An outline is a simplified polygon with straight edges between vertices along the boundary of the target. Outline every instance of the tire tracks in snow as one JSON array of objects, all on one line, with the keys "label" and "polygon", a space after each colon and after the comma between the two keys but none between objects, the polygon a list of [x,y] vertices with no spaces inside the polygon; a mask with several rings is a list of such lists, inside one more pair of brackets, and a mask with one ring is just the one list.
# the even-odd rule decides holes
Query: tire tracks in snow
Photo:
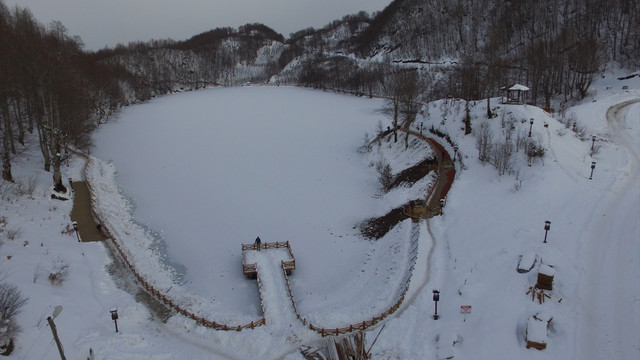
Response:
[{"label": "tire tracks in snow", "polygon": [[[440,199],[446,198],[455,177],[455,167],[448,168],[445,164],[449,162],[453,163],[449,154],[442,145],[435,140],[431,138],[409,130],[400,129],[428,143],[432,149],[438,162],[438,175],[434,184],[426,199],[430,207],[439,206]],[[435,248],[435,237],[430,226],[429,218],[420,220],[416,226],[420,228],[426,228],[428,236],[419,235],[418,256],[422,254],[420,250],[428,246],[426,257],[421,260],[426,263],[421,267],[419,262],[416,263],[413,271],[412,277],[416,276],[416,269],[422,268],[422,274],[420,274],[419,282],[413,281],[410,284],[408,293],[409,295],[402,303],[394,317],[400,316],[415,300],[422,291],[424,287],[430,280],[432,261]],[[430,217],[436,216],[432,214]]]},{"label": "tire tracks in snow", "polygon": [[[638,214],[628,207],[638,206],[638,185],[640,156],[638,142],[628,131],[626,111],[640,99],[633,99],[611,106],[606,113],[608,134],[623,150],[620,172],[613,178],[606,191],[597,202],[603,205],[595,208],[588,220],[590,225],[585,231],[585,251],[580,258],[582,271],[579,291],[581,301],[578,313],[576,340],[576,359],[624,358],[630,354],[638,355],[640,351],[638,341],[640,334],[640,326],[638,322],[640,314],[640,303],[637,276],[639,268],[637,257],[640,240],[624,232],[626,228],[618,225],[637,220],[633,218]],[[636,257],[635,262],[624,260],[631,257]]]}]

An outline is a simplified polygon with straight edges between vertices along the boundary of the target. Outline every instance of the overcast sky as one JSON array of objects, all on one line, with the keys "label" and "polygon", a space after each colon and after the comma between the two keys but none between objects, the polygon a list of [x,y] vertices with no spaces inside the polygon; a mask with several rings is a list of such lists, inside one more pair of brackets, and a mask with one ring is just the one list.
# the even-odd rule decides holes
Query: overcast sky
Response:
[{"label": "overcast sky", "polygon": [[293,32],[309,27],[319,28],[332,21],[363,10],[370,13],[384,9],[393,0],[4,0],[5,4],[10,7],[16,4],[21,7],[30,9],[39,23],[48,24],[54,20],[59,20],[67,27],[69,35],[79,35],[85,43],[87,50],[97,50],[107,46],[112,47],[119,43],[127,43],[131,41],[171,38],[175,40],[182,40],[217,27],[237,27],[244,24],[257,22],[265,24],[287,37]]}]

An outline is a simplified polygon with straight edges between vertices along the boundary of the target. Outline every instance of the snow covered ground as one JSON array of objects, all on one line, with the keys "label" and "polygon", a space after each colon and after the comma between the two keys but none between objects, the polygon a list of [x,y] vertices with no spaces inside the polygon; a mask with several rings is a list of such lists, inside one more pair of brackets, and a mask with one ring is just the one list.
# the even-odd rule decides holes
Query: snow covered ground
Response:
[{"label": "snow covered ground", "polygon": [[[528,106],[500,106],[502,111],[516,120],[516,132],[528,133],[529,119],[534,117],[533,132],[545,145],[547,152],[543,162],[529,167],[522,162],[516,165],[518,176],[497,177],[495,169],[478,162],[475,140],[461,137],[461,123],[448,120],[442,126],[451,134],[456,133],[466,170],[459,173],[447,200],[445,215],[428,221],[435,240],[435,247],[429,283],[405,312],[390,321],[376,346],[381,359],[416,359],[426,354],[436,354],[437,340],[441,334],[458,334],[454,358],[471,359],[631,359],[640,357],[640,193],[637,155],[640,145],[640,125],[639,80],[619,81],[610,76],[594,84],[593,94],[571,110],[586,129],[586,140],[580,140],[562,125],[539,109]],[[538,263],[553,265],[557,272],[551,297],[542,305],[524,294],[536,281],[535,269],[527,274],[516,273],[519,256],[531,252],[537,254]],[[526,350],[524,340],[526,319],[539,312],[549,313],[553,318],[546,351]],[[430,289],[440,289],[440,318],[437,322],[429,319],[434,306]],[[606,114],[608,107],[635,101],[608,120]],[[500,117],[491,120],[495,138],[504,136],[500,124]],[[545,220],[552,221],[547,243],[543,245]],[[590,157],[591,135],[596,135],[596,153]],[[465,316],[459,308],[464,305],[472,305],[471,314]],[[479,102],[474,112],[480,117],[487,111]],[[591,161],[596,161],[593,178],[589,181]],[[437,105],[431,112],[432,116],[442,114]],[[624,84],[634,90],[620,91]]]},{"label": "snow covered ground", "polygon": [[[194,310],[217,319],[242,321],[262,316],[255,281],[246,279],[241,274],[240,243],[251,243],[259,234],[263,241],[290,241],[298,265],[290,279],[299,312],[324,326],[341,326],[377,315],[391,305],[406,276],[411,225],[405,221],[378,242],[361,239],[353,226],[427,192],[429,180],[380,197],[373,163],[383,155],[397,172],[429,155],[428,147],[405,152],[386,144],[366,154],[357,153],[366,132],[374,134],[378,122],[388,123],[377,111],[383,102],[292,88],[245,88],[207,90],[159,98],[124,110],[118,119],[99,130],[94,152],[105,187],[124,195],[104,193],[102,206],[116,214],[114,224],[133,235],[126,244],[151,281],[184,301]],[[517,174],[498,176],[495,169],[478,161],[474,136],[463,136],[461,101],[433,102],[419,121],[447,131],[460,147],[457,178],[448,197],[444,215],[420,224],[418,259],[406,302],[386,324],[372,351],[375,359],[428,359],[452,346],[456,359],[631,359],[640,357],[640,244],[640,190],[638,173],[640,102],[631,103],[606,117],[609,107],[640,99],[639,78],[619,82],[612,74],[596,82],[590,96],[569,110],[586,130],[584,140],[536,107],[492,104],[499,116],[487,122],[497,141],[504,134],[501,122],[513,117],[517,132],[528,132],[530,118],[534,118],[533,136],[547,148],[545,158],[529,167],[522,156],[514,164]],[[48,200],[49,174],[42,172],[36,162],[25,160],[38,157],[36,142],[16,157],[14,175],[23,183],[38,179],[32,197],[16,195],[14,185],[3,184],[1,206],[4,222],[1,271],[31,299],[18,319],[23,329],[11,359],[58,359],[45,319],[57,304],[65,308],[55,320],[68,359],[86,359],[91,348],[97,359],[302,359],[296,351],[300,345],[322,345],[318,335],[297,325],[285,328],[289,320],[243,332],[215,332],[177,315],[164,323],[136,299],[136,286],[114,266],[101,243],[78,243],[74,237],[60,233],[70,222],[71,203]],[[525,325],[529,317],[541,311],[552,317],[547,350],[525,349]],[[534,283],[538,263],[555,266],[554,289],[544,304],[534,303],[526,292]],[[62,286],[51,285],[46,277],[59,263],[69,264],[69,274]],[[536,268],[526,275],[516,272],[520,254],[536,253]],[[472,106],[473,127],[478,129],[486,111],[484,101]],[[66,169],[69,177],[81,180],[83,161],[75,158]],[[433,320],[432,289],[440,289],[439,320]],[[108,310],[118,307],[120,332],[116,334]],[[543,244],[545,219],[551,221],[547,244]],[[471,314],[460,314],[461,305],[472,305]],[[596,151],[591,155],[591,135],[596,135]],[[593,179],[589,180],[591,161],[596,161]],[[119,224],[134,215],[135,224]],[[277,288],[277,279],[264,278]],[[379,326],[367,336],[371,342]]]}]

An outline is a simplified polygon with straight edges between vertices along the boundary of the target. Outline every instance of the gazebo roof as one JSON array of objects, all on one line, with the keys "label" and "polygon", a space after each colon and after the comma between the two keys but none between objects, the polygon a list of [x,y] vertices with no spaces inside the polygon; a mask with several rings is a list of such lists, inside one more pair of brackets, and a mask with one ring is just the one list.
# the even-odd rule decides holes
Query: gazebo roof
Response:
[{"label": "gazebo roof", "polygon": [[519,84],[513,84],[501,88],[501,90],[512,91],[528,91],[531,90],[527,87],[523,85]]}]

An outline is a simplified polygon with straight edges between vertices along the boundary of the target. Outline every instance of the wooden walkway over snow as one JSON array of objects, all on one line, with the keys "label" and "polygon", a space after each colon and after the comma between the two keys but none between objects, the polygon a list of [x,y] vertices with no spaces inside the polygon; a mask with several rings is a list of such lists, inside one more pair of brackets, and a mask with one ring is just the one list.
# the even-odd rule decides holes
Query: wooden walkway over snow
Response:
[{"label": "wooden walkway over snow", "polygon": [[259,245],[259,251],[282,250],[286,251],[288,254],[288,259],[282,261],[282,265],[288,276],[296,268],[295,259],[291,250],[290,244],[288,241],[282,242],[255,244],[242,244],[242,256],[243,274],[251,278],[255,278],[257,273],[257,264],[251,260],[250,252],[257,251]]}]

